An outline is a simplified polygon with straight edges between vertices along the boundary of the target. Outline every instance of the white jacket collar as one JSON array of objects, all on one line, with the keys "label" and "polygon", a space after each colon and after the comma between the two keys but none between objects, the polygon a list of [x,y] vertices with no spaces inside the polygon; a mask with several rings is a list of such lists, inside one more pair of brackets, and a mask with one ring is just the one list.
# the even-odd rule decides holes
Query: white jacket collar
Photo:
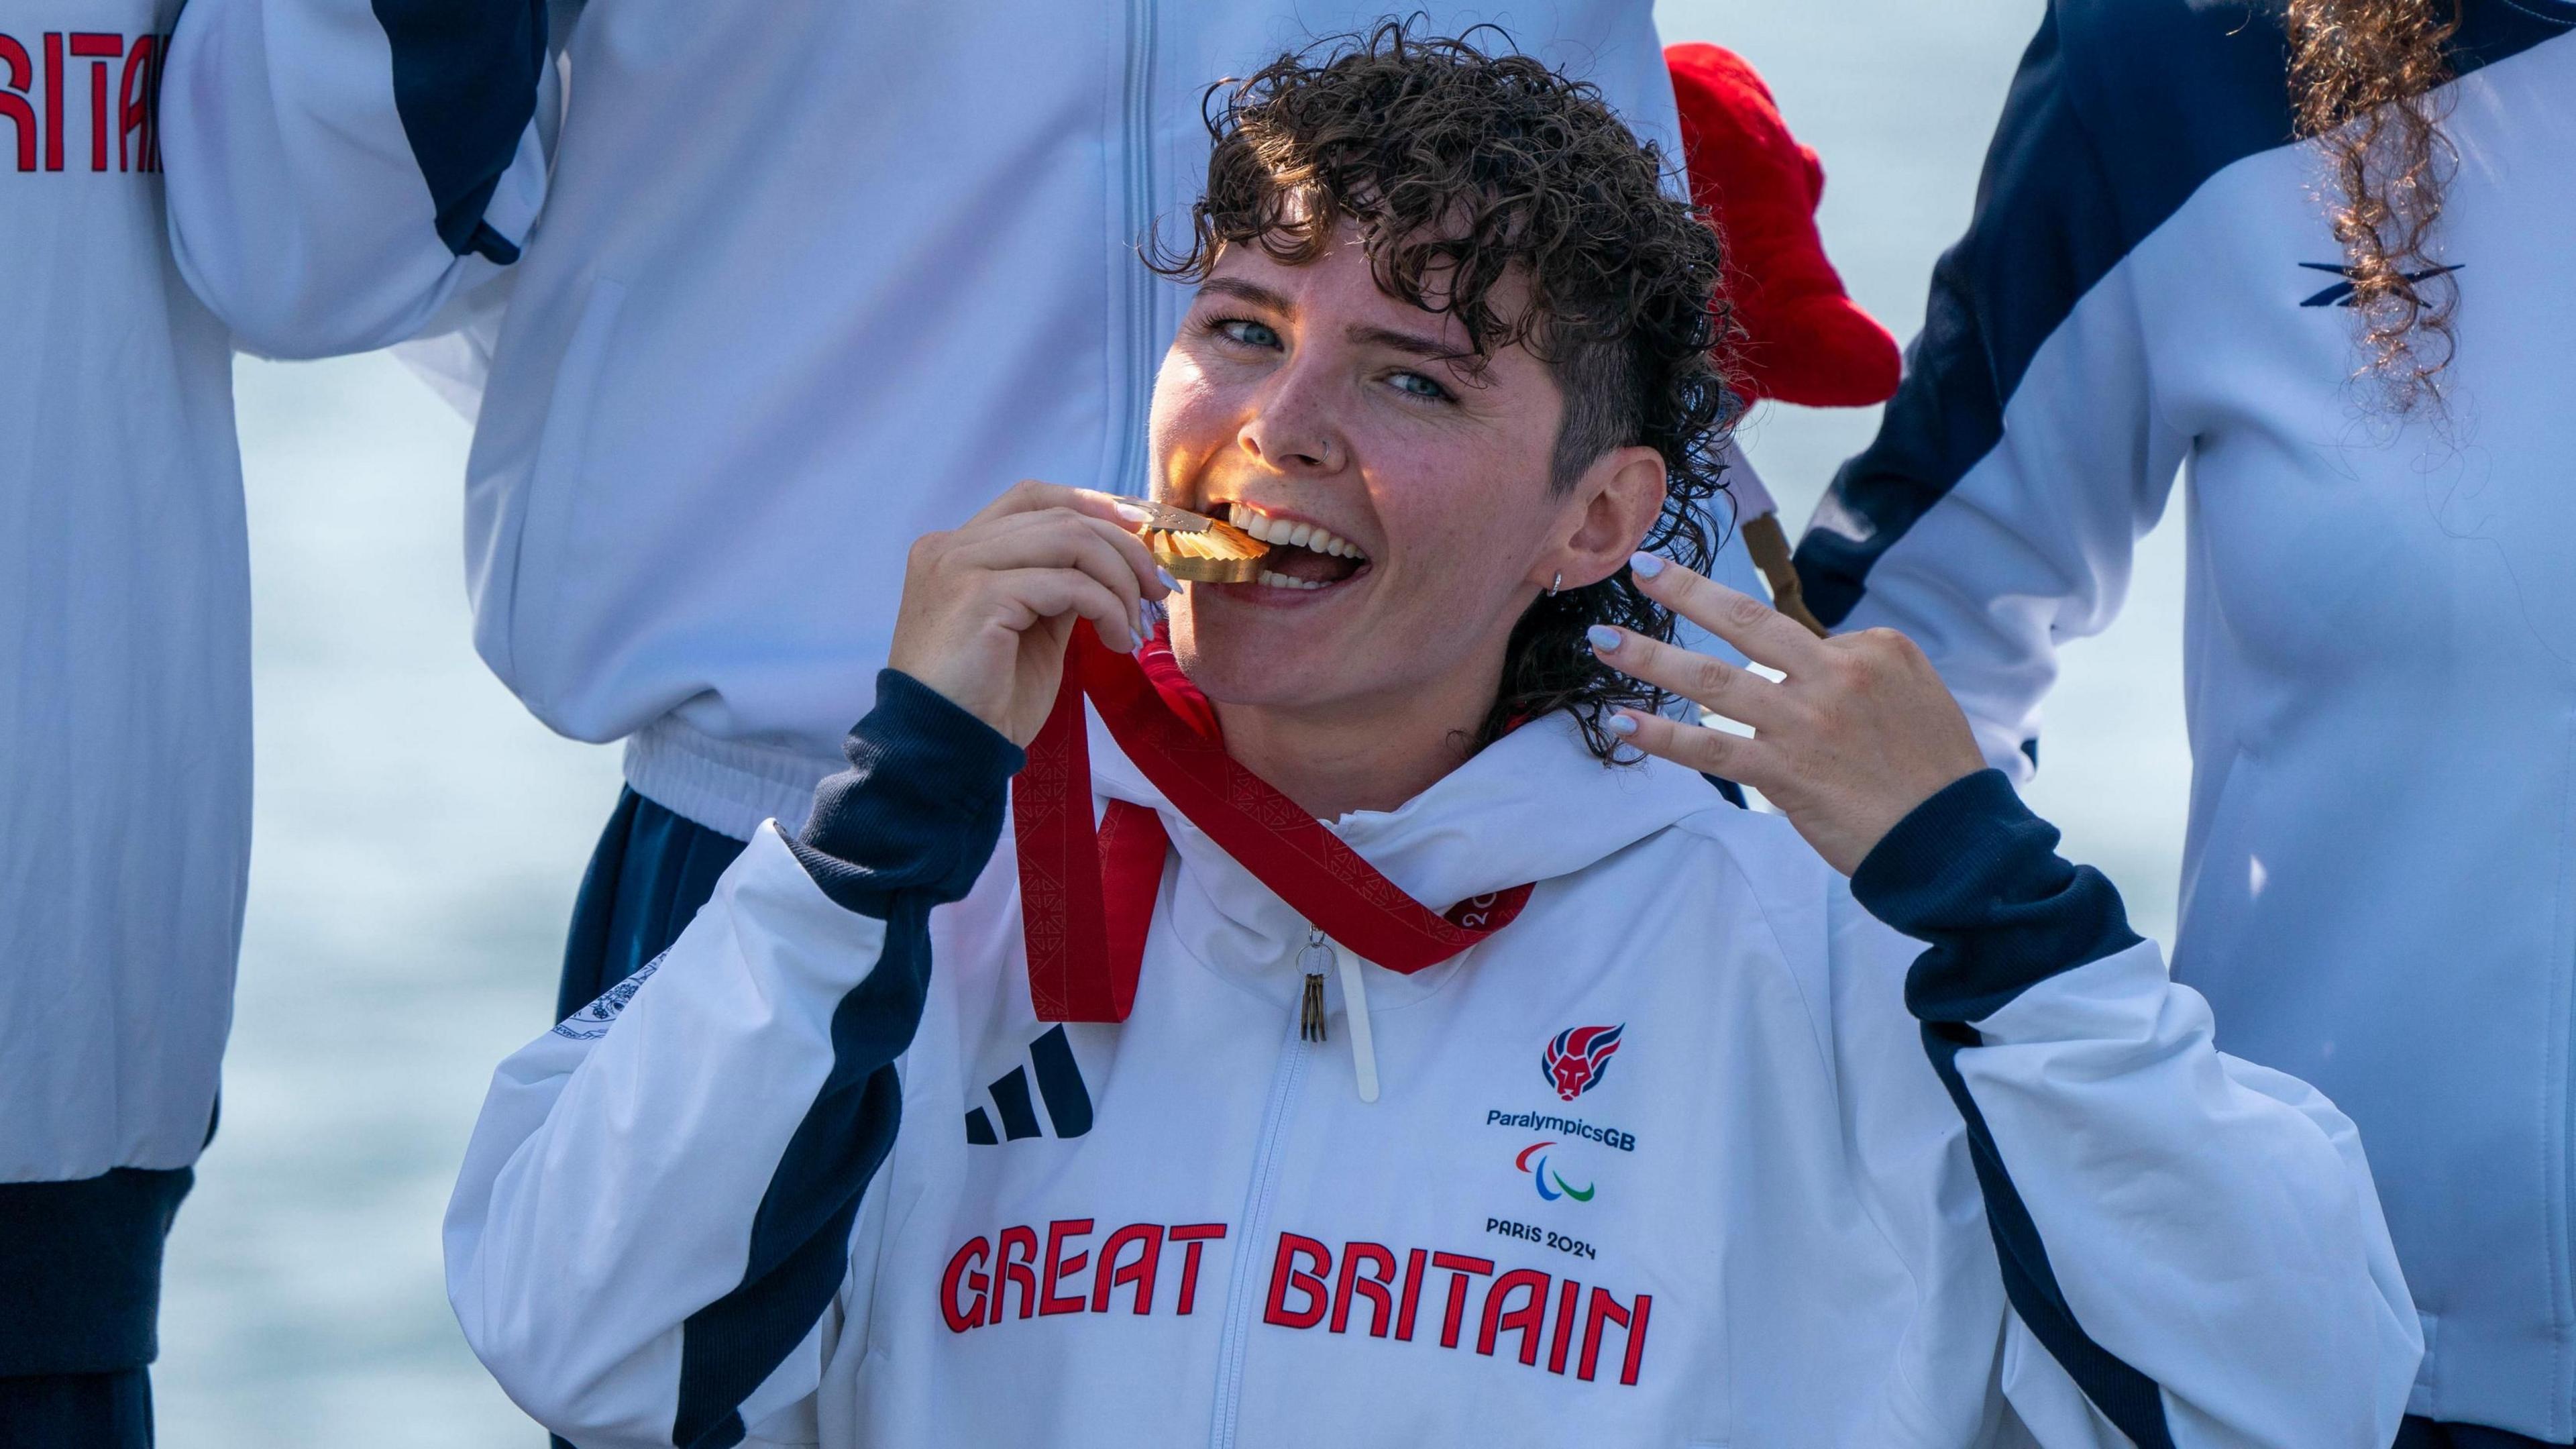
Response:
[{"label": "white jacket collar", "polygon": [[[1360,811],[1328,823],[1328,828],[1414,899],[1439,912],[1469,897],[1575,873],[1711,804],[1711,788],[1694,773],[1656,758],[1613,768],[1590,754],[1574,721],[1562,712],[1533,722],[1492,745],[1411,800],[1391,811]],[[1094,793],[1156,808],[1181,858],[1182,869],[1227,918],[1263,937],[1284,942],[1302,930],[1302,922],[1247,871],[1179,813],[1125,756],[1095,716],[1090,725]]]}]

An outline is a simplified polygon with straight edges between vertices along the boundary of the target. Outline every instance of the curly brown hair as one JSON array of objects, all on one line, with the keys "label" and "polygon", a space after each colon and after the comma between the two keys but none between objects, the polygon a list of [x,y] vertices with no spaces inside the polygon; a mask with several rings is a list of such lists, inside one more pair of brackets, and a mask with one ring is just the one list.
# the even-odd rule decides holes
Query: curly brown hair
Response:
[{"label": "curly brown hair", "polygon": [[2331,172],[2330,224],[2344,248],[2370,366],[2397,413],[2440,402],[2438,375],[2452,359],[2457,289],[2428,251],[2443,205],[2444,180],[2452,160],[2433,93],[2452,75],[2445,47],[2462,23],[2456,0],[2287,0],[2286,25],[2291,51],[2290,78],[2297,134],[2320,140]]},{"label": "curly brown hair", "polygon": [[[1666,180],[1666,158],[1624,125],[1594,88],[1513,51],[1508,36],[1488,26],[1459,37],[1418,36],[1406,22],[1386,21],[1364,34],[1331,38],[1208,91],[1212,160],[1185,250],[1149,249],[1147,263],[1163,275],[1204,281],[1226,246],[1257,245],[1288,266],[1316,261],[1345,221],[1357,230],[1379,285],[1389,296],[1459,319],[1473,351],[1457,360],[1472,371],[1503,348],[1522,344],[1547,365],[1566,399],[1550,475],[1561,492],[1611,448],[1652,446],[1667,465],[1666,503],[1642,546],[1705,571],[1724,536],[1709,506],[1725,489],[1719,455],[1740,406],[1711,357],[1726,336],[1725,308],[1712,303],[1722,269],[1718,236]],[[1586,627],[1604,622],[1670,641],[1674,616],[1644,595],[1624,568],[1608,580],[1534,600],[1510,635],[1500,692],[1470,747],[1480,748],[1516,724],[1560,709],[1573,712],[1594,754],[1609,760],[1618,744],[1600,724],[1609,707],[1661,708],[1664,695],[1600,663],[1583,640]],[[1514,278],[1527,285],[1527,305],[1512,307],[1499,290]]]}]

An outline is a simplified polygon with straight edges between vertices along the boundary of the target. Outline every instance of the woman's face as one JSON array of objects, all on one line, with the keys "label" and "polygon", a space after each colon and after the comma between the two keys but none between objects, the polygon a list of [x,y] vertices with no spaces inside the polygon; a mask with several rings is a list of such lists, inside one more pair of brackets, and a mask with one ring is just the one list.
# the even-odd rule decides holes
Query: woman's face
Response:
[{"label": "woman's face", "polygon": [[1172,607],[1174,650],[1196,684],[1218,703],[1299,711],[1382,707],[1457,689],[1494,691],[1510,629],[1532,598],[1562,568],[1570,588],[1608,575],[1645,525],[1568,566],[1567,539],[1581,531],[1600,489],[1552,490],[1549,465],[1565,403],[1547,366],[1521,346],[1498,353],[1474,376],[1444,358],[1467,351],[1463,326],[1384,294],[1348,228],[1321,260],[1291,268],[1253,247],[1228,247],[1195,299],[1160,370],[1150,423],[1158,497],[1230,519],[1274,541],[1262,582],[1187,586]]}]

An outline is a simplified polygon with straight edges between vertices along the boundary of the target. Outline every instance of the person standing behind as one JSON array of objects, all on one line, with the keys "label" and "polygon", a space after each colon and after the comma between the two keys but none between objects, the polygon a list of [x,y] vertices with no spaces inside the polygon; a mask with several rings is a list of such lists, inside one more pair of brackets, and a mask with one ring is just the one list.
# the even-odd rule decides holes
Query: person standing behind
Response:
[{"label": "person standing behind", "polygon": [[2179,0],[2054,0],[2013,86],[1967,235],[1937,266],[1926,323],[1878,439],[1840,473],[1797,551],[1807,601],[1834,627],[1894,626],[1921,643],[1968,710],[1989,761],[2028,777],[2038,760],[2038,710],[2063,642],[2104,629],[2120,606],[2134,543],[2162,514],[2178,465],[2189,471],[2186,701],[2195,766],[2175,967],[2226,1023],[2227,1050],[2313,1082],[2352,1114],[2366,1141],[2428,1345],[2401,1444],[2476,1446],[2576,1442],[2576,1126],[2568,1072],[2576,1010],[2576,738],[2576,419],[2563,397],[2576,308],[2566,249],[2576,224],[2576,5],[2549,0],[2292,0],[2282,12]]},{"label": "person standing behind", "polygon": [[41,0],[0,13],[0,266],[10,331],[0,354],[0,1449],[123,1449],[152,1442],[151,1386],[164,1239],[213,1126],[245,895],[251,799],[248,559],[226,332],[178,278],[166,242],[155,88],[179,0]]},{"label": "person standing behind", "polygon": [[[1180,299],[1134,263],[1138,237],[1189,202],[1206,157],[1201,88],[1312,32],[1362,26],[1375,4],[1014,3],[920,11],[625,1],[600,7],[498,0],[193,0],[175,38],[168,85],[174,243],[191,285],[259,351],[304,358],[447,335],[467,377],[490,367],[466,486],[468,571],[481,656],[545,724],[576,739],[625,742],[626,783],[577,903],[556,1015],[567,1016],[661,952],[765,818],[800,826],[883,662],[909,540],[960,523],[1021,476],[1137,494],[1146,488],[1145,398]],[[1674,155],[1672,97],[1647,0],[1552,0],[1511,10],[1514,41],[1546,61],[1574,64]],[[1423,23],[1452,32],[1485,18],[1470,5],[1433,4]]]}]

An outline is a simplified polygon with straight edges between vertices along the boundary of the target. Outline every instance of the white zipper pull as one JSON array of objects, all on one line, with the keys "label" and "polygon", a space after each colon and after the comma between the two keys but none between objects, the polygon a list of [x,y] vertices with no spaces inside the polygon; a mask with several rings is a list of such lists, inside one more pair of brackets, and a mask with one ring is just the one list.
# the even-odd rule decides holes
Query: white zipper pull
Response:
[{"label": "white zipper pull", "polygon": [[1379,1082],[1373,1047],[1373,1036],[1364,983],[1364,963],[1352,951],[1337,951],[1351,1037],[1352,1057],[1357,1094],[1364,1103],[1374,1103],[1379,1098]]}]

